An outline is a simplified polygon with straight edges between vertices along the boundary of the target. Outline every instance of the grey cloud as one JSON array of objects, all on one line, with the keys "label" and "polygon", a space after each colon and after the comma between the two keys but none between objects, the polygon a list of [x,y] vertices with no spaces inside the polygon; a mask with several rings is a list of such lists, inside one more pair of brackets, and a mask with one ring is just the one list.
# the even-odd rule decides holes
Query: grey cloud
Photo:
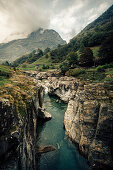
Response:
[{"label": "grey cloud", "polygon": [[49,26],[50,20],[50,15],[49,11],[47,11],[44,7],[43,9],[45,0],[40,0],[42,1],[36,0],[4,0],[0,0],[0,11],[4,12],[3,13],[3,15],[7,16],[7,24],[6,26],[13,31],[22,32],[24,31],[29,32],[33,31],[39,28],[40,27],[47,28]]},{"label": "grey cloud", "polygon": [[[10,34],[16,33],[21,33],[25,32],[29,33],[39,28],[39,27],[48,28],[52,28],[59,32],[64,39],[68,37],[67,39],[71,38],[75,35],[74,34],[79,32],[85,26],[94,19],[100,15],[106,9],[111,5],[113,0],[61,0],[0,0],[0,17],[3,17],[1,24],[0,31],[1,36],[7,36],[3,38],[5,39]],[[104,8],[103,4],[106,4],[105,9]],[[73,10],[75,7],[75,11],[70,11]],[[69,24],[66,23],[69,22]],[[53,23],[53,25],[50,24]],[[71,24],[73,25],[68,25]]]}]

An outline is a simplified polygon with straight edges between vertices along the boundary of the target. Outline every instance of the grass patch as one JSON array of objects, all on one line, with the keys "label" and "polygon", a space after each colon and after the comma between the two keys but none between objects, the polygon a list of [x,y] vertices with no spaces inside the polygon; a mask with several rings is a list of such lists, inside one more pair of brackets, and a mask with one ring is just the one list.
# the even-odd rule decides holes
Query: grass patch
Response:
[{"label": "grass patch", "polygon": [[53,69],[55,69],[59,68],[59,63],[56,64],[55,62],[53,65],[51,58],[50,57],[46,58],[46,56],[42,56],[42,57],[35,61],[34,63],[30,64],[25,63],[21,65],[19,65],[18,69],[28,71],[38,71],[36,70],[41,71],[45,71]]},{"label": "grass patch", "polygon": [[96,47],[91,47],[91,49],[93,52],[94,57],[97,58],[98,58],[100,46],[94,46]]},{"label": "grass patch", "polygon": [[113,68],[113,63],[108,64],[102,65],[101,65],[96,68],[96,71],[100,72],[104,72],[105,70],[106,69]]},{"label": "grass patch", "polygon": [[0,86],[2,86],[3,88],[4,84],[9,83],[11,83],[10,79],[3,76],[0,76]]},{"label": "grass patch", "polygon": [[14,71],[11,67],[2,65],[0,65],[0,76],[9,77],[11,77]]},{"label": "grass patch", "polygon": [[106,72],[105,74],[113,75],[113,70]]},{"label": "grass patch", "polygon": [[33,63],[31,64],[48,64],[46,65],[52,64],[52,61],[50,57],[46,58],[45,54],[44,56],[43,56],[37,60]]},{"label": "grass patch", "polygon": [[[6,99],[7,99],[14,105],[16,109],[16,113],[21,114],[23,116],[25,116],[26,112],[26,110],[31,103],[32,105],[32,97],[36,94],[37,88],[36,90],[36,85],[33,79],[29,77],[28,77],[22,73],[21,72],[20,70],[15,71],[17,72],[13,72],[12,76],[10,78],[6,76],[0,76],[0,97]],[[9,69],[14,70],[6,66],[5,69],[5,70],[1,70],[8,73],[11,70]],[[1,69],[2,68],[4,69],[4,65],[3,68],[1,65]]]},{"label": "grass patch", "polygon": [[82,74],[85,74],[85,69],[77,68],[73,69],[70,69],[69,71],[69,75],[72,76],[77,77]]},{"label": "grass patch", "polygon": [[90,80],[95,83],[103,82],[106,76],[104,72],[98,72],[96,69],[96,68],[85,69],[81,68],[77,68],[69,70],[68,74],[67,75],[76,77],[80,79],[81,81],[85,81]]},{"label": "grass patch", "polygon": [[18,67],[17,68],[21,70],[30,71],[36,71],[36,65],[34,64],[23,64]]}]

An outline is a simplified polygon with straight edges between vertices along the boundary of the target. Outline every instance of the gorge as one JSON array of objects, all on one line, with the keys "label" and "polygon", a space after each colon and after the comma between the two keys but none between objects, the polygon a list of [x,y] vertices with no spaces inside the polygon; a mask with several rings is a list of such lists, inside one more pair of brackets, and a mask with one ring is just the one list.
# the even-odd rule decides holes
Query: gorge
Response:
[{"label": "gorge", "polygon": [[42,78],[45,79],[44,86],[48,87],[48,91],[50,95],[55,95],[59,97],[63,101],[68,103],[68,105],[64,118],[64,124],[66,132],[73,142],[78,144],[79,149],[84,156],[89,160],[89,164],[91,165],[92,169],[108,169],[106,168],[112,169],[113,165],[112,157],[113,159],[112,150],[112,145],[113,137],[112,133],[113,121],[113,108],[112,104],[113,98],[112,92],[107,86],[109,85],[106,83],[93,83],[89,80],[90,81],[83,82],[78,79],[71,77],[58,77],[58,74],[56,78],[54,73],[43,73],[41,76],[39,72],[39,74],[38,79]]},{"label": "gorge", "polygon": [[37,143],[40,147],[41,144],[43,146],[48,145],[52,145],[56,147],[56,150],[51,152],[49,152],[42,154],[40,158],[38,163],[39,165],[39,169],[42,170],[42,169],[47,170],[60,170],[64,169],[66,170],[70,169],[71,170],[75,169],[80,170],[90,170],[90,169],[87,164],[87,162],[79,153],[75,145],[70,141],[68,137],[65,133],[65,131],[63,127],[64,115],[64,113],[67,107],[67,105],[56,97],[51,97],[46,94],[44,98],[44,103],[45,107],[50,114],[51,112],[52,117],[51,121],[44,123],[40,123],[37,130],[38,130],[37,136],[38,134]]},{"label": "gorge", "polygon": [[[113,165],[112,156],[112,145],[113,137],[112,133],[113,117],[113,108],[112,104],[113,98],[112,91],[109,90],[106,83],[93,83],[90,81],[83,82],[79,79],[73,78],[75,77],[60,76],[58,71],[36,72],[31,71],[29,72],[24,72],[28,77],[32,77],[37,84],[37,91],[29,104],[29,106],[27,109],[27,113],[25,117],[17,117],[14,111],[14,106],[11,105],[8,100],[1,99],[2,119],[0,119],[2,126],[1,133],[4,134],[0,141],[1,145],[1,157],[6,156],[10,156],[14,146],[17,148],[19,155],[15,165],[17,170],[21,165],[20,169],[47,169],[51,169],[56,167],[56,169],[60,169],[68,167],[68,169],[89,169],[87,162],[84,158],[80,156],[76,148],[69,140],[65,134],[63,128],[63,118],[64,120],[64,125],[66,133],[69,137],[77,146],[82,155],[83,155],[87,158],[92,169],[108,169],[106,168],[112,169]],[[52,145],[56,147],[56,150],[48,153],[44,154],[36,160],[36,142],[38,146],[45,146]],[[39,121],[39,111],[42,106],[43,109],[43,104],[45,105],[46,111],[52,113],[52,120],[44,124]],[[43,102],[44,91],[49,93],[48,94],[53,97],[49,98],[46,94],[45,97],[45,101]],[[68,103],[68,106],[66,110],[66,104],[64,104],[58,99],[53,96],[59,97],[63,102]],[[61,162],[59,162],[58,155],[59,151],[61,154]],[[8,130],[9,134],[6,133],[6,127]],[[62,115],[65,111],[65,116]],[[16,147],[16,145],[19,141],[19,143]]]}]

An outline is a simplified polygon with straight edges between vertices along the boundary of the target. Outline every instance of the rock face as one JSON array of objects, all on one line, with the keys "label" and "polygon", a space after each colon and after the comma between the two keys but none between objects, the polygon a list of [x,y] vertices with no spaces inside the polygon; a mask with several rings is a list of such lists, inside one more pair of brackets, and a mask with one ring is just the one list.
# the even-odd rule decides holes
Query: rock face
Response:
[{"label": "rock face", "polygon": [[29,102],[29,104],[27,108],[26,109],[26,113],[23,115],[18,114],[14,105],[9,102],[9,100],[0,98],[0,159],[1,161],[5,160],[8,156],[9,155],[11,155],[12,151],[13,151],[17,150],[18,154],[18,162],[17,166],[18,168],[18,164],[20,169],[29,170],[35,169],[35,154],[36,134],[36,130],[37,120],[38,108],[42,107],[41,106],[41,91],[42,91],[41,87],[39,88],[35,96]]},{"label": "rock face", "polygon": [[79,144],[79,148],[82,153],[87,157],[92,167],[98,169],[106,169],[107,167],[112,168],[113,166],[112,148],[113,136],[113,108],[110,102],[109,101],[109,97],[105,89],[104,88],[104,84],[91,84],[89,85],[84,85],[83,89],[82,90],[78,88],[76,95],[74,100],[70,100],[67,110],[65,114],[64,121],[66,131],[70,138],[75,142]]},{"label": "rock face", "polygon": [[40,108],[39,106],[38,111],[38,116],[37,114],[38,119],[40,119],[44,121],[51,120],[52,117],[50,113],[48,113],[44,108]]},{"label": "rock face", "polygon": [[68,135],[73,141],[73,142],[77,143],[80,150],[83,155],[88,158],[90,164],[93,169],[104,169],[106,170],[107,168],[112,169],[113,167],[113,145],[112,147],[113,139],[113,96],[112,94],[113,92],[108,90],[105,83],[99,83],[95,84],[88,82],[81,82],[81,81],[74,78],[66,77],[50,77],[46,76],[46,78],[43,74],[43,83],[48,89],[49,94],[52,95],[56,95],[62,100],[68,103],[68,107],[65,114],[64,120],[64,124],[66,132]]},{"label": "rock face", "polygon": [[77,81],[73,78],[65,77],[65,78],[63,77],[57,78],[51,77],[53,78],[49,78],[49,81],[50,85],[48,87],[48,93],[51,95],[56,95],[62,100],[67,103],[69,102],[69,100],[74,98],[76,93],[76,91],[78,87],[78,82],[75,82]]},{"label": "rock face", "polygon": [[[18,136],[17,138],[13,135],[11,135],[13,128],[14,130],[15,124],[18,124],[18,121],[17,116],[14,111],[15,110],[13,106],[10,104],[9,100],[0,98],[0,163],[2,162],[10,156],[11,152],[12,150],[12,152],[17,148],[18,144]],[[0,168],[1,170],[1,166]],[[16,129],[15,130],[16,132]]]},{"label": "rock face", "polygon": [[68,103],[70,99],[74,99],[76,92],[76,91],[78,87],[78,82],[80,82],[76,79],[72,77],[61,77],[59,72],[53,71],[47,71],[49,72],[45,72],[39,73],[37,74],[36,79],[41,81],[42,80],[44,81],[40,82],[43,87],[47,89],[48,93],[51,95],[55,95],[57,96],[62,100],[67,103]]}]

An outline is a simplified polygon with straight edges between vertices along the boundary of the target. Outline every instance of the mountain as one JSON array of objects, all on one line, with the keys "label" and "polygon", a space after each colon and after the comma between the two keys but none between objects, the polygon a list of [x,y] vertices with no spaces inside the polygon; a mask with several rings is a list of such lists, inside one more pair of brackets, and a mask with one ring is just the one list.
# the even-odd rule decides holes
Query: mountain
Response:
[{"label": "mountain", "polygon": [[25,54],[29,53],[35,49],[37,49],[39,48],[43,50],[47,48],[48,47],[52,49],[55,49],[59,44],[62,45],[66,44],[66,43],[60,36],[57,32],[51,29],[47,29],[45,30],[41,28],[36,31],[29,34],[27,38],[15,40],[9,42],[4,44],[0,44],[0,62],[6,61],[13,61],[20,57],[21,56]]},{"label": "mountain", "polygon": [[51,55],[54,59],[55,57],[57,58],[59,57],[61,59],[69,53],[69,52],[74,51],[76,52],[80,47],[83,43],[85,47],[91,47],[100,46],[102,42],[106,40],[106,38],[111,37],[113,36],[113,5],[99,17],[94,21],[87,26],[76,36],[72,39],[71,39],[69,43],[60,48],[56,49],[51,52]]},{"label": "mountain", "polygon": [[99,17],[94,21],[87,26],[75,37],[70,41],[73,41],[79,39],[80,41],[84,43],[85,46],[92,46],[101,45],[102,41],[103,41],[109,36],[113,35],[113,5]]}]

